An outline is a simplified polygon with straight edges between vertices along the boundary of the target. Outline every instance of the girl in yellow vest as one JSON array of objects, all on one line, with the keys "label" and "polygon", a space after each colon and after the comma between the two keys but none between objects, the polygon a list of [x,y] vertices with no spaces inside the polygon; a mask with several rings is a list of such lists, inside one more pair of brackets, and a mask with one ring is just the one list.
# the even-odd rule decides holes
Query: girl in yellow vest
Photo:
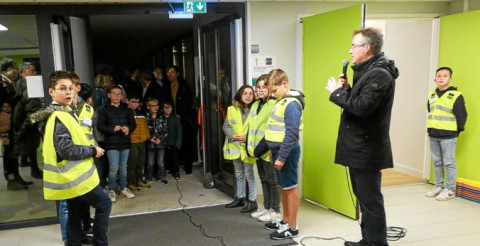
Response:
[{"label": "girl in yellow vest", "polygon": [[81,245],[82,237],[81,220],[83,215],[82,210],[85,206],[91,206],[95,208],[95,218],[93,230],[93,245],[108,245],[107,233],[108,229],[108,222],[111,209],[111,201],[99,185],[99,178],[92,158],[104,155],[104,149],[92,145],[87,138],[74,113],[68,106],[72,103],[75,88],[70,73],[63,71],[58,71],[50,74],[50,84],[49,93],[52,97],[52,105],[35,115],[40,118],[31,117],[32,122],[42,120],[41,117],[48,117],[46,124],[43,145],[44,169],[44,199],[49,200],[67,200],[67,204],[69,213],[67,225],[67,240],[66,245]]},{"label": "girl in yellow vest", "polygon": [[[232,208],[246,205],[241,211],[243,213],[248,213],[257,209],[255,183],[253,169],[253,164],[255,164],[255,159],[247,155],[246,148],[246,137],[248,129],[250,108],[253,102],[254,96],[254,91],[252,87],[248,85],[244,85],[239,89],[234,97],[233,106],[228,107],[227,116],[223,125],[223,130],[226,136],[225,143],[223,148],[225,160],[233,160],[235,176],[235,195],[236,193],[235,200],[225,206],[228,208]],[[245,202],[245,180],[248,185],[248,200]]]},{"label": "girl in yellow vest", "polygon": [[264,200],[263,204],[265,208],[256,210],[258,211],[251,214],[251,217],[263,222],[268,222],[276,219],[280,217],[280,195],[277,186],[276,174],[271,161],[271,153],[264,139],[267,122],[277,99],[271,97],[271,94],[265,85],[267,74],[262,74],[257,80],[255,89],[256,89],[257,100],[253,103],[250,112],[249,130],[247,140],[247,150],[250,156],[259,157],[256,161],[259,178],[261,182]]}]

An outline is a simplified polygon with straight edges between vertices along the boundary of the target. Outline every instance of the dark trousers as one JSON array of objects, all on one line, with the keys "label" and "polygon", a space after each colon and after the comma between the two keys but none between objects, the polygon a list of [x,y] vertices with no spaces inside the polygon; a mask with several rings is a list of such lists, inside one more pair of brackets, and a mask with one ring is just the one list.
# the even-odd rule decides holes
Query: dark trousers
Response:
[{"label": "dark trousers", "polygon": [[359,203],[362,214],[360,226],[361,228],[362,238],[371,244],[378,246],[388,245],[386,237],[386,217],[383,196],[381,192],[381,177],[382,175],[380,170],[361,169],[349,168],[353,192],[356,196]]},{"label": "dark trousers", "polygon": [[109,218],[112,204],[110,199],[99,185],[92,190],[84,195],[67,200],[68,211],[67,232],[67,246],[81,246],[82,236],[82,222],[85,206],[90,206],[95,208],[95,213],[93,229],[93,244],[96,246],[101,246],[108,245],[108,238],[107,238]]},{"label": "dark trousers", "polygon": [[280,210],[280,196],[277,184],[275,169],[274,170],[273,164],[262,159],[259,159],[255,162],[257,163],[257,167],[259,178],[261,182],[264,199],[264,203],[263,204],[265,209],[270,209],[270,208],[274,210],[278,213]]},{"label": "dark trousers", "polygon": [[130,184],[136,184],[138,180],[139,181],[143,179],[145,162],[146,158],[145,153],[146,152],[145,143],[132,143],[131,146],[127,162],[127,182]]},{"label": "dark trousers", "polygon": [[12,140],[9,145],[4,145],[4,151],[3,155],[4,161],[3,159],[4,165],[4,174],[5,178],[7,181],[11,181],[15,179],[15,176],[19,176],[18,157],[14,157],[13,149],[14,151]]},{"label": "dark trousers", "polygon": [[170,167],[170,170],[173,176],[178,176],[179,174],[179,162],[178,158],[179,150],[174,146],[168,146],[165,150],[165,165]]},{"label": "dark trousers", "polygon": [[[100,184],[99,184],[102,189],[107,185],[107,179],[109,172],[109,167],[108,158],[106,154],[98,158],[94,157],[94,163],[97,169],[97,172],[99,176],[100,182]],[[98,146],[104,149],[105,149],[105,143],[100,141],[98,141]]]}]

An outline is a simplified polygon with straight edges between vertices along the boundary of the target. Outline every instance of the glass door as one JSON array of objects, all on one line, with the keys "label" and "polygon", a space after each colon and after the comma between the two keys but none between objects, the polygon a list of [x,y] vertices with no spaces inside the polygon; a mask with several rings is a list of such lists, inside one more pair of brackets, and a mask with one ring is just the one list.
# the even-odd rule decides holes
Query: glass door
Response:
[{"label": "glass door", "polygon": [[201,27],[201,41],[202,69],[203,78],[202,85],[202,93],[203,111],[202,116],[203,122],[202,126],[204,145],[203,151],[205,163],[205,172],[210,172],[214,178],[215,187],[227,193],[233,193],[233,167],[232,162],[223,158],[223,146],[225,139],[225,135],[222,129],[228,106],[232,106],[232,98],[238,85],[243,83],[243,71],[239,71],[238,67],[242,67],[243,63],[243,59],[242,52],[237,40],[241,40],[241,19],[227,18]]}]

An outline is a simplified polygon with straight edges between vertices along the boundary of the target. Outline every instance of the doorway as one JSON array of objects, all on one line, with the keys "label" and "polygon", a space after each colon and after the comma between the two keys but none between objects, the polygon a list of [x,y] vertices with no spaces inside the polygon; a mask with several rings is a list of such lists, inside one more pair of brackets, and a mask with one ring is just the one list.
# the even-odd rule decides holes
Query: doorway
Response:
[{"label": "doorway", "polygon": [[[96,6],[90,5],[43,5],[39,6],[29,5],[18,6],[12,5],[0,9],[0,15],[16,15],[28,13],[37,20],[38,33],[37,56],[41,58],[42,74],[45,82],[49,73],[54,70],[54,61],[51,44],[50,23],[54,20],[60,20],[65,23],[68,28],[62,29],[72,33],[72,18],[82,19],[86,23],[85,28],[79,32],[85,32],[87,43],[84,47],[91,47],[80,51],[86,53],[91,52],[92,62],[91,67],[83,68],[74,60],[76,43],[71,40],[63,40],[74,44],[69,52],[66,69],[84,70],[83,74],[89,74],[84,82],[94,84],[91,80],[98,71],[104,68],[115,68],[115,78],[119,81],[124,79],[127,71],[135,67],[141,67],[152,69],[156,66],[163,66],[178,65],[181,69],[181,75],[189,82],[197,102],[194,111],[202,103],[211,105],[209,97],[227,98],[228,93],[215,96],[210,94],[201,101],[202,87],[200,81],[203,60],[199,58],[202,51],[199,47],[198,33],[199,27],[228,16],[243,17],[245,9],[244,3],[237,3],[221,4],[213,3],[208,5],[208,13],[196,16],[189,20],[178,20],[168,19],[168,13],[172,8],[177,8],[178,3],[163,3],[159,4],[142,4],[114,5],[104,4]],[[196,179],[192,178],[184,179],[186,185],[196,182],[192,187],[202,182],[203,174],[221,169],[222,162],[211,163],[203,161],[209,158],[201,151],[197,156],[197,167],[201,175]],[[25,220],[21,219],[15,222],[18,228],[26,225]],[[221,131],[221,117],[214,128]],[[226,174],[223,183],[232,183]],[[55,217],[55,211],[51,212],[47,218]],[[235,65],[231,63],[224,63],[228,68]],[[39,219],[35,218],[35,223],[40,223],[43,217]],[[199,198],[205,197],[198,194],[198,200],[208,203]],[[218,138],[222,142],[216,145],[223,145],[223,138]],[[27,28],[19,24],[18,29]],[[41,194],[41,184],[37,193]],[[228,185],[224,192],[229,193]],[[236,88],[228,83],[229,88]],[[198,152],[201,144],[199,140],[198,145]],[[227,75],[233,71],[225,71]],[[232,100],[224,99],[224,103]],[[171,186],[175,186],[175,182],[171,182]],[[127,209],[121,213],[129,213]],[[202,150],[209,150],[208,146]],[[160,192],[167,192],[160,188]],[[245,61],[240,61],[243,66]],[[232,80],[226,82],[231,84]]]}]

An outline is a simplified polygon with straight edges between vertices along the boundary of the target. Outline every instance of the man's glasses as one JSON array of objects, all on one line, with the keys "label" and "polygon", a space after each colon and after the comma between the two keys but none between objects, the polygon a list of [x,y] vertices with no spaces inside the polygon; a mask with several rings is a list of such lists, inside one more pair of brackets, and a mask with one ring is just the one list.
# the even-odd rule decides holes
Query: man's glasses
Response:
[{"label": "man's glasses", "polygon": [[367,45],[368,44],[357,44],[359,45],[352,44],[351,47],[351,49],[353,49]]}]

